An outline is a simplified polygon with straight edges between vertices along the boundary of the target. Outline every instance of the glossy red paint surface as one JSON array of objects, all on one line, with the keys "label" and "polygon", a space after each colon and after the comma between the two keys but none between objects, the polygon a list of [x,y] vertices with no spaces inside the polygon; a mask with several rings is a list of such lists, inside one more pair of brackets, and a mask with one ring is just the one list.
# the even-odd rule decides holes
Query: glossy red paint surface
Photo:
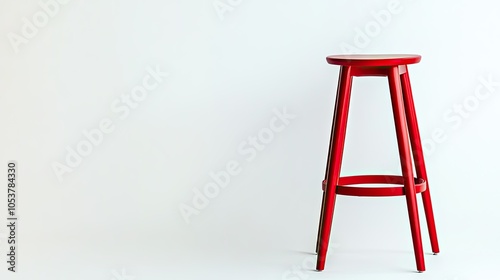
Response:
[{"label": "glossy red paint surface", "polygon": [[381,66],[393,66],[414,64],[420,62],[422,56],[411,54],[390,55],[376,54],[365,54],[361,55],[333,55],[327,57],[327,63],[344,66],[361,66],[365,67],[374,66],[380,67]]},{"label": "glossy red paint surface", "polygon": [[[420,272],[425,271],[425,265],[416,194],[421,193],[433,252],[438,253],[439,249],[429,188],[422,147],[411,89],[407,65],[420,62],[420,55],[337,55],[327,57],[327,63],[341,65],[336,98],[325,177],[322,185],[323,191],[323,197],[316,250],[318,254],[317,265],[317,270],[324,270],[333,219],[336,195],[373,196],[405,196],[410,224],[417,270]],[[340,177],[341,165],[343,154],[353,76],[383,76],[388,78],[394,120],[396,131],[402,175],[364,175],[344,177]],[[363,187],[362,184],[381,184],[402,185],[398,187]],[[415,163],[416,178],[413,173],[413,165]]]}]

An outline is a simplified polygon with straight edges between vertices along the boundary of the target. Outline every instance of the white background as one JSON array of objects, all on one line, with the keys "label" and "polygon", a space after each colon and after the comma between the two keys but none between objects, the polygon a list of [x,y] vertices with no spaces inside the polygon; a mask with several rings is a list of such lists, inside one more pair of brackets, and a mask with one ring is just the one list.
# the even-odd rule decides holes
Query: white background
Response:
[{"label": "white background", "polygon": [[[6,172],[8,160],[18,161],[18,273],[7,272],[6,181],[0,193],[0,274],[3,279],[140,279],[431,279],[454,280],[499,278],[500,222],[498,174],[500,84],[495,84],[488,92],[480,80],[500,81],[500,47],[498,7],[495,1],[345,1],[105,1],[72,1],[52,7],[52,14],[44,24],[44,10],[37,1],[0,1],[0,162]],[[417,275],[416,271],[404,198],[338,198],[326,271],[314,272],[314,250],[321,199],[321,182],[323,178],[339,67],[326,64],[326,55],[344,53],[348,44],[361,53],[415,53],[423,55],[421,63],[409,66],[422,137],[426,144],[426,160],[442,254],[435,256],[426,253],[427,272]],[[400,174],[387,82],[381,78],[355,78],[342,174]],[[115,127],[81,162],[59,180],[53,168],[54,162],[66,164],[67,148],[75,149],[85,138],[81,132],[98,128],[99,122],[108,117]],[[222,171],[231,160],[238,162],[241,171],[197,214],[184,219],[178,207],[192,204],[194,193],[213,181],[209,173]],[[170,74],[122,120],[110,107],[122,95],[127,95],[156,67]],[[269,127],[277,109],[296,116],[251,159],[237,150],[240,144]],[[425,252],[431,253],[422,213]],[[26,20],[39,24],[25,36]],[[445,135],[436,141],[431,137],[436,130]],[[453,110],[465,104],[462,116]],[[480,100],[473,95],[478,87],[482,95]],[[12,35],[25,40],[13,44]],[[382,12],[391,16],[376,21]]]}]

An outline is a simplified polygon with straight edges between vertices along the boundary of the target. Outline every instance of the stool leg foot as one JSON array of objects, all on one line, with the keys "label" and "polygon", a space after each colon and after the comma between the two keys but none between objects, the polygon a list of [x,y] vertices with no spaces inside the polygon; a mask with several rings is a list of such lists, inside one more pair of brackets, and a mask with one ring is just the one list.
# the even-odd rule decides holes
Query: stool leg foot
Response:
[{"label": "stool leg foot", "polygon": [[436,254],[440,252],[437,235],[432,205],[429,188],[427,190],[422,193],[422,198],[424,206],[424,211],[426,216],[427,224],[428,229],[431,243],[431,247],[434,254]]},{"label": "stool leg foot", "polygon": [[339,75],[339,82],[337,90],[337,94],[333,120],[328,162],[327,163],[326,186],[324,194],[324,203],[322,213],[322,220],[320,224],[318,243],[318,252],[316,269],[320,271],[324,270],[331,231],[336,197],[336,189],[340,175],[342,158],[346,131],[349,105],[352,81],[351,67],[347,66],[342,66]]},{"label": "stool leg foot", "polygon": [[425,271],[425,264],[421,236],[415,187],[409,139],[408,130],[403,100],[403,96],[398,67],[392,67],[388,77],[391,96],[391,100],[395,124],[402,171],[404,179],[404,186],[409,218],[415,256],[418,271]]},{"label": "stool leg foot", "polygon": [[420,135],[414,102],[411,87],[408,70],[406,66],[404,73],[400,76],[402,87],[404,106],[405,104],[406,117],[409,128],[410,139],[413,150],[413,154],[417,176],[425,180],[427,184],[427,189],[422,193],[422,197],[429,235],[430,237],[431,245],[433,253],[439,253],[439,248],[437,234],[432,205],[427,174]]},{"label": "stool leg foot", "polygon": [[336,195],[332,189],[331,193],[326,195],[325,204],[325,211],[323,217],[323,223],[320,235],[317,262],[316,266],[316,270],[320,271],[324,270],[329,242],[331,231],[331,227],[333,219],[334,210]]},{"label": "stool leg foot", "polygon": [[406,194],[407,200],[409,217],[411,229],[414,250],[417,267],[417,270],[421,272],[426,270],[425,269],[424,253],[423,251],[420,226],[419,221],[418,210],[416,196],[413,192],[413,194]]},{"label": "stool leg foot", "polygon": [[325,201],[326,193],[324,190],[323,192],[321,208],[320,217],[318,229],[316,247],[315,252],[317,253],[319,252],[320,240],[321,233],[323,220],[324,219],[324,215]]}]

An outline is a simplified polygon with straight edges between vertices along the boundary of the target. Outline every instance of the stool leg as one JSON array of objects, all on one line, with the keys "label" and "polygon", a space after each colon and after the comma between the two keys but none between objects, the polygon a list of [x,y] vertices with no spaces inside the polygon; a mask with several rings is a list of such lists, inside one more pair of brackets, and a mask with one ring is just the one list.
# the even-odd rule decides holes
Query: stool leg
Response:
[{"label": "stool leg", "polygon": [[405,114],[403,100],[401,84],[398,66],[392,67],[388,75],[392,106],[395,123],[396,132],[398,141],[398,146],[404,182],[405,193],[410,223],[417,268],[419,272],[425,271],[425,266],[419,220],[414,178],[409,140],[408,135],[408,131]]},{"label": "stool leg", "polygon": [[328,161],[326,186],[325,197],[322,214],[322,219],[319,237],[319,245],[316,270],[320,271],[324,269],[328,247],[331,231],[336,195],[336,188],[340,175],[341,163],[343,152],[345,138],[350,97],[352,83],[351,66],[341,66],[339,81],[337,92],[337,103],[334,113],[332,139],[330,143],[330,156]]},{"label": "stool leg", "polygon": [[319,252],[320,240],[321,232],[323,224],[324,213],[326,194],[327,193],[323,190],[322,200],[320,216],[319,224],[318,229],[316,247],[315,252],[317,253]]},{"label": "stool leg", "polygon": [[[316,246],[315,252],[318,253],[319,249],[320,240],[320,236],[323,222],[326,194],[326,186],[325,186],[328,176],[331,162],[330,161],[332,148],[331,145],[334,135],[334,127],[336,116],[335,111],[336,113],[339,109],[338,110],[339,99],[340,99],[337,92],[337,96],[335,100],[334,113],[331,130],[329,142],[329,148],[328,152],[326,168],[325,173],[324,180],[322,183],[322,188],[323,192],[321,209],[318,230]],[[340,74],[339,76],[339,80],[337,88],[341,87],[342,76]]]},{"label": "stool leg", "polygon": [[432,250],[435,254],[439,253],[439,247],[431,199],[427,174],[425,164],[421,140],[418,125],[414,103],[412,93],[408,70],[407,70],[401,75],[401,79],[406,116],[409,127],[409,131],[411,143],[413,150],[413,155],[416,169],[417,177],[424,179],[427,184],[427,189],[422,193],[422,197],[427,223],[428,230],[430,238]]}]

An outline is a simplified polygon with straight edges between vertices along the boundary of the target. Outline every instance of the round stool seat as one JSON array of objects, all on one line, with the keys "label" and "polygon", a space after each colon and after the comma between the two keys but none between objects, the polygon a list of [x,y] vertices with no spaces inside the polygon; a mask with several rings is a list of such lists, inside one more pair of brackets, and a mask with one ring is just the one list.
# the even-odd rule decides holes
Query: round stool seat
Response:
[{"label": "round stool seat", "polygon": [[371,67],[390,66],[405,65],[418,63],[421,59],[421,55],[407,54],[366,54],[354,54],[352,55],[333,55],[327,57],[327,62],[330,64],[346,66],[364,66]]}]

